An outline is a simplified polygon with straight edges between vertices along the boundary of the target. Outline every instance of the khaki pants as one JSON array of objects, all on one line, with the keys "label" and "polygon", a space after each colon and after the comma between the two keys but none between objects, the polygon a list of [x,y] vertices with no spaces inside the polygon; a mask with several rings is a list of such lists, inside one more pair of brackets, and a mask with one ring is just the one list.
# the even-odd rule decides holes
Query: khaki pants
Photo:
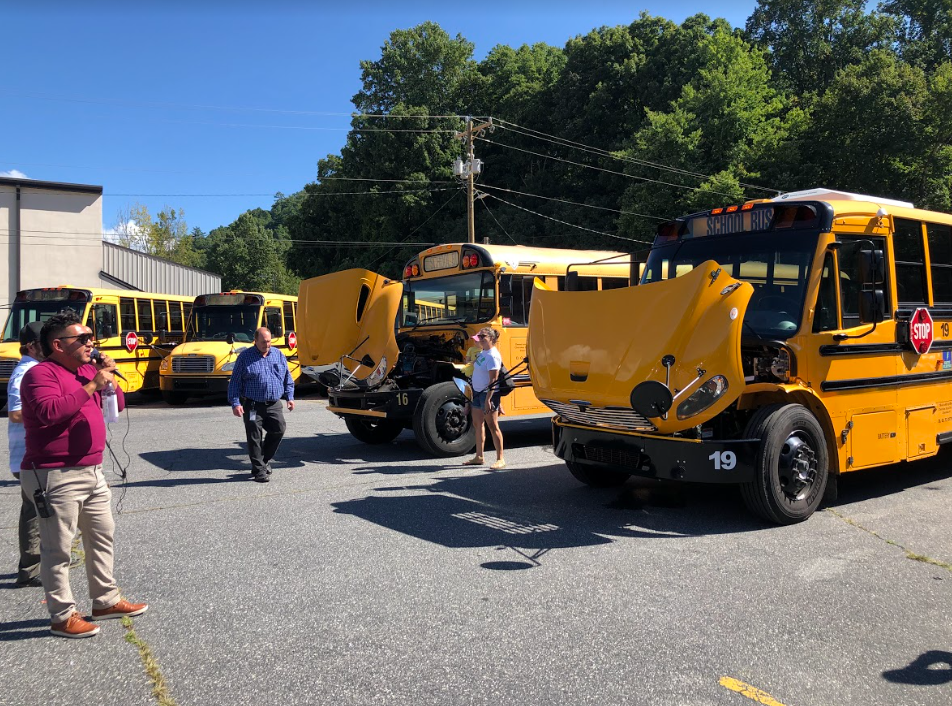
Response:
[{"label": "khaki pants", "polygon": [[40,544],[39,525],[35,506],[32,497],[27,495],[21,486],[21,505],[18,528],[20,560],[18,566],[17,583],[26,583],[36,578],[40,571]]},{"label": "khaki pants", "polygon": [[107,608],[115,604],[120,598],[113,574],[113,539],[115,526],[111,505],[111,492],[105,480],[101,465],[72,468],[27,470],[21,471],[21,485],[26,495],[31,498],[38,486],[46,488],[47,502],[53,514],[50,518],[39,517],[41,545],[41,577],[52,622],[63,622],[77,609],[69,582],[69,571],[72,543],[78,528],[82,533],[86,571],[93,608]]}]

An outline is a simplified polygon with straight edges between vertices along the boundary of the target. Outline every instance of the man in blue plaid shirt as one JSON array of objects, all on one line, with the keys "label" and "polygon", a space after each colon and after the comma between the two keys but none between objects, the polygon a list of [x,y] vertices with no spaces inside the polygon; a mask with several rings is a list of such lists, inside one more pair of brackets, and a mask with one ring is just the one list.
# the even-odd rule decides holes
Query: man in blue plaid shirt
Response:
[{"label": "man in blue plaid shirt", "polygon": [[[294,383],[284,354],[271,348],[271,333],[268,328],[262,327],[255,332],[254,346],[244,349],[237,357],[228,387],[228,396],[235,416],[243,417],[252,469],[252,478],[258,482],[269,482],[272,470],[270,464],[287,428],[280,400],[287,399],[288,411],[294,411]],[[262,443],[262,430],[267,433]]]}]

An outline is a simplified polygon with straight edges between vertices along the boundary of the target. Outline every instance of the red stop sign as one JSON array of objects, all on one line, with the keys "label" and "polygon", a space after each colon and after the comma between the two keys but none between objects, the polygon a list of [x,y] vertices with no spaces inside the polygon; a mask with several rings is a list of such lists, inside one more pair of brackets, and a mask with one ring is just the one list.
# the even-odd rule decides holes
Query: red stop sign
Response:
[{"label": "red stop sign", "polygon": [[137,348],[138,342],[138,338],[135,332],[130,331],[126,334],[125,341],[125,345],[129,352],[133,352]]},{"label": "red stop sign", "polygon": [[293,350],[296,346],[296,333],[293,331],[289,331],[286,336],[286,339],[289,349]]},{"label": "red stop sign", "polygon": [[921,355],[928,353],[933,342],[934,334],[933,320],[927,309],[923,308],[917,308],[911,318],[909,324],[910,342],[917,353]]}]

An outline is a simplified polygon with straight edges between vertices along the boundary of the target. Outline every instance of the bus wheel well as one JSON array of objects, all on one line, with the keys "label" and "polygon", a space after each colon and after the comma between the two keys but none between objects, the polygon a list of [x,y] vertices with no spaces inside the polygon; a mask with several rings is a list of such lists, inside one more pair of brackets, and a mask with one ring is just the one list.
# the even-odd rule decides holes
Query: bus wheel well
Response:
[{"label": "bus wheel well", "polygon": [[837,433],[834,428],[830,417],[826,409],[815,396],[808,392],[795,390],[791,391],[779,390],[775,392],[757,395],[754,399],[745,402],[745,406],[753,414],[757,409],[767,405],[796,403],[805,407],[814,415],[823,430],[828,452],[829,466],[829,474],[833,476],[838,475],[840,471],[839,459],[840,455],[837,443]]}]

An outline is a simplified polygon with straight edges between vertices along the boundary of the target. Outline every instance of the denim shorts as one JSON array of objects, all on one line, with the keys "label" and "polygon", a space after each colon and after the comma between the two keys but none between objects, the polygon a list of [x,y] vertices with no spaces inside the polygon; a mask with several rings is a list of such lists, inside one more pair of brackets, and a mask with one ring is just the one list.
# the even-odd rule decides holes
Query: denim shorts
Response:
[{"label": "denim shorts", "polygon": [[479,392],[474,391],[473,398],[471,403],[472,407],[478,409],[482,410],[485,406],[486,399],[487,395],[487,391]]}]

